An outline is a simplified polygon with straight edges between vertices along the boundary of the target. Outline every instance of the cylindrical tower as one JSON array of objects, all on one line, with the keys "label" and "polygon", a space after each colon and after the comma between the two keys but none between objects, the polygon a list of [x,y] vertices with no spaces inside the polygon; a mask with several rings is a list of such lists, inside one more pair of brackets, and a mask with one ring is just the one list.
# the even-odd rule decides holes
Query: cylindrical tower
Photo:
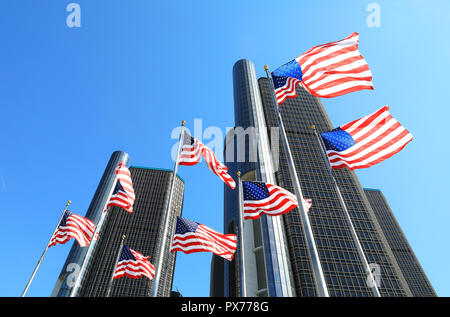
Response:
[{"label": "cylindrical tower", "polygon": [[[96,224],[98,223],[103,212],[103,210],[113,186],[115,177],[115,170],[121,160],[128,165],[129,157],[127,153],[120,151],[115,151],[111,156],[88,209],[85,216],[91,220]],[[56,297],[64,297],[69,296],[72,287],[88,248],[86,247],[82,248],[76,243],[74,243],[63,267],[53,290],[51,296]],[[87,259],[86,264],[89,268],[90,259]],[[81,281],[81,287],[83,282],[83,275]]]},{"label": "cylindrical tower", "polygon": [[[276,184],[274,164],[272,158],[269,139],[254,64],[246,59],[237,61],[233,68],[235,123],[235,128],[227,134],[225,142],[225,164],[229,167],[229,171],[235,176],[237,171],[241,172],[243,181],[256,180]],[[295,296],[295,292],[289,260],[283,222],[282,217],[268,217],[264,215],[257,219],[244,221],[245,246],[244,244],[247,291],[247,296],[265,296],[284,297]],[[225,230],[237,232],[238,214],[237,197],[235,192],[225,187],[224,200],[224,218]],[[226,264],[225,272],[226,276],[225,280],[230,282],[226,286],[226,296],[234,296],[239,295],[239,266],[234,263]]]}]

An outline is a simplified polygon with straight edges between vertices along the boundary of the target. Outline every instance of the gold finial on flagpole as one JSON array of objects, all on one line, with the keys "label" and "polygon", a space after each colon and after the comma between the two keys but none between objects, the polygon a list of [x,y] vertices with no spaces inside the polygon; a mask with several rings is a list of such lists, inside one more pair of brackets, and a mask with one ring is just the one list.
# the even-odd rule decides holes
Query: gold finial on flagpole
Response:
[{"label": "gold finial on flagpole", "polygon": [[315,125],[311,125],[311,128],[314,129],[315,129]]},{"label": "gold finial on flagpole", "polygon": [[265,70],[268,70],[268,66],[266,64],[264,67]]},{"label": "gold finial on flagpole", "polygon": [[187,121],[183,120],[182,120],[181,124],[182,122],[182,126],[185,126],[185,122]]},{"label": "gold finial on flagpole", "polygon": [[122,235],[122,239],[123,241],[126,237],[126,235]]},{"label": "gold finial on flagpole", "polygon": [[240,178],[241,173],[239,170],[237,173],[238,178],[239,176]]}]

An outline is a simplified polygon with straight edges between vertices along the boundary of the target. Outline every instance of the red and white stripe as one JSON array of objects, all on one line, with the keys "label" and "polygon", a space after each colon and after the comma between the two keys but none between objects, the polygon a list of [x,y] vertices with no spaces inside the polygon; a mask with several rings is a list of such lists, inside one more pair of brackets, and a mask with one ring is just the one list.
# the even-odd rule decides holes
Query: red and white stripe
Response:
[{"label": "red and white stripe", "polygon": [[60,225],[53,235],[48,246],[53,246],[57,244],[64,244],[70,240],[70,238],[74,238],[78,243],[80,247],[88,246],[90,242],[95,229],[95,225],[92,221],[88,219],[73,213],[67,218],[65,227]]},{"label": "red and white stripe", "polygon": [[149,256],[145,257],[140,253],[131,249],[130,250],[136,259],[137,260],[126,260],[120,261],[117,265],[114,275],[113,279],[117,279],[126,276],[135,279],[143,277],[147,277],[148,279],[152,280],[155,274],[155,268],[148,260]]},{"label": "red and white stripe", "polygon": [[302,84],[301,80],[297,79],[298,78],[289,77],[286,82],[286,84],[282,87],[275,89],[275,93],[278,104],[280,104],[284,102],[286,98],[293,98],[297,96],[297,93],[296,88],[298,84],[302,85]]},{"label": "red and white stripe", "polygon": [[131,178],[131,174],[129,170],[123,162],[120,162],[118,167],[115,171],[117,176],[117,180],[121,185],[125,192],[120,191],[116,194],[112,195],[107,205],[106,210],[111,206],[117,206],[122,208],[131,213],[133,212],[133,206],[135,199],[135,194]]},{"label": "red and white stripe", "polygon": [[[186,165],[191,166],[196,164],[201,161],[202,155],[202,145],[198,140],[194,139],[194,144],[183,144],[180,155],[179,164],[180,165]],[[185,134],[184,138],[189,137],[191,136],[187,134]]]},{"label": "red and white stripe", "polygon": [[413,138],[412,134],[407,130],[395,119],[390,115],[388,106],[385,106],[377,111],[360,119],[351,122],[341,127],[341,129],[349,133],[357,144],[343,151],[339,152],[328,150],[327,153],[332,169],[347,167],[352,170],[362,168],[366,168],[383,161],[397,153],[405,147]]},{"label": "red and white stripe", "polygon": [[348,93],[365,89],[373,89],[372,78],[372,74],[367,63],[358,50],[359,34],[355,32],[348,37],[342,40],[321,45],[312,48],[295,59],[302,68],[302,82],[304,87],[314,96],[326,98],[340,96]]},{"label": "red and white stripe", "polygon": [[[233,189],[237,186],[234,180],[228,173],[228,169],[225,165],[218,161],[216,157],[214,152],[197,139],[194,139],[194,144],[188,144],[184,143],[181,151],[180,156],[179,165],[187,165],[191,166],[197,164],[201,159],[203,157],[209,169],[216,175],[220,178],[229,186]],[[184,139],[192,137],[189,134],[185,133]]]},{"label": "red and white stripe", "polygon": [[237,247],[237,236],[233,234],[222,234],[206,226],[199,224],[195,232],[187,232],[184,234],[175,234],[173,240],[171,251],[181,251],[187,254],[198,252],[211,252],[230,261],[232,260]]},{"label": "red and white stripe", "polygon": [[[266,184],[269,192],[270,196],[264,199],[258,201],[252,200],[244,200],[243,205],[244,219],[254,219],[259,218],[262,214],[266,214],[270,216],[276,216],[284,214],[290,211],[298,206],[298,201],[296,196],[290,192],[278,186],[271,184]],[[310,199],[304,199],[304,206],[307,212],[311,206],[312,202]]]},{"label": "red and white stripe", "polygon": [[129,200],[133,203],[135,199],[135,195],[132,182],[131,175],[130,171],[129,170],[123,162],[121,162],[115,172],[116,172],[118,179],[120,182],[122,186],[128,195],[129,196]]},{"label": "red and white stripe", "polygon": [[225,182],[232,189],[236,188],[236,184],[234,180],[228,173],[228,169],[225,165],[218,161],[213,151],[205,146],[204,145],[203,152],[203,159],[204,157],[206,163],[210,170]]}]

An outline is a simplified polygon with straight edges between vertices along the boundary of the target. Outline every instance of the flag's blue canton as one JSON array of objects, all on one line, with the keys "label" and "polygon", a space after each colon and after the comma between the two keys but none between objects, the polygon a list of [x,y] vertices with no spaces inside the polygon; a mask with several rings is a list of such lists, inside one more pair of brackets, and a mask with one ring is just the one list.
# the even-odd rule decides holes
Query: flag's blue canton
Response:
[{"label": "flag's blue canton", "polygon": [[123,248],[120,257],[119,261],[130,260],[136,261],[136,259],[132,253],[128,246],[124,245],[123,244]]},{"label": "flag's blue canton", "polygon": [[59,226],[66,226],[66,224],[68,217],[70,217],[72,214],[72,212],[68,211],[66,211],[61,221]]},{"label": "flag's blue canton", "polygon": [[194,145],[195,142],[193,137],[190,135],[185,131],[185,133],[183,139],[183,144],[188,145]]},{"label": "flag's blue canton", "polygon": [[120,182],[121,181],[117,181],[115,188],[113,192],[113,195],[118,193],[120,191],[125,192],[125,191],[122,186]]},{"label": "flag's blue canton", "polygon": [[279,77],[272,74],[272,78],[275,90],[281,87],[284,87],[288,79],[288,77]]},{"label": "flag's blue canton", "polygon": [[177,217],[176,230],[176,234],[184,234],[187,232],[194,232],[196,231],[198,226],[199,226],[199,223],[195,222],[185,218],[179,217]]},{"label": "flag's blue canton", "polygon": [[244,201],[245,200],[261,200],[270,196],[268,189],[265,183],[261,182],[243,182]]},{"label": "flag's blue canton", "polygon": [[291,62],[285,64],[274,71],[272,73],[272,77],[275,89],[285,86],[286,83],[288,79],[288,77],[292,77],[297,79],[302,80],[302,73],[301,68],[297,61],[296,60],[292,60]]},{"label": "flag's blue canton", "polygon": [[301,68],[299,64],[296,60],[292,60],[273,71],[272,74],[278,77],[292,77],[297,79],[302,80],[302,76],[303,76]]},{"label": "flag's blue canton", "polygon": [[325,146],[327,150],[342,151],[347,149],[356,144],[354,140],[350,134],[340,128],[337,128],[329,132],[323,133],[322,132],[321,136],[324,142]]}]

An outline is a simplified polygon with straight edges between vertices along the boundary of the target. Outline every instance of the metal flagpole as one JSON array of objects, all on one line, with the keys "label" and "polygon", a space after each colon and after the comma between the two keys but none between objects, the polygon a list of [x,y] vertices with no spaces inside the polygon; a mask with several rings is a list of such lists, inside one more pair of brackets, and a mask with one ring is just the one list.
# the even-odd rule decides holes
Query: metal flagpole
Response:
[{"label": "metal flagpole", "polygon": [[329,161],[322,139],[319,136],[316,130],[314,124],[311,128],[313,129],[318,143],[321,150],[322,157],[326,162],[327,169],[336,191],[338,195],[339,200],[344,212],[345,217],[350,229],[351,234],[355,242],[358,253],[360,258],[371,281],[372,286],[371,289],[374,297],[382,297],[378,289],[376,282],[364,253],[363,249],[361,245],[347,208],[339,187],[334,177]]},{"label": "metal flagpole", "polygon": [[240,256],[241,278],[240,276],[241,284],[241,297],[247,297],[246,286],[246,278],[245,263],[244,244],[243,246],[244,240],[244,227],[243,204],[243,192],[242,187],[241,172],[239,171],[237,172],[238,180],[238,193],[239,199],[238,197],[239,207],[239,225],[240,237],[239,241],[240,251]]},{"label": "metal flagpole", "polygon": [[172,181],[170,187],[169,198],[166,210],[164,215],[163,232],[158,260],[157,264],[155,267],[155,275],[153,280],[152,293],[152,297],[157,297],[158,290],[161,276],[162,266],[163,261],[164,257],[164,251],[166,247],[167,242],[167,238],[169,218],[170,213],[172,210],[172,200],[177,173],[179,161],[180,152],[182,144],[182,140],[184,132],[185,121],[183,119],[181,126],[179,141],[178,146],[176,159],[174,167]]},{"label": "metal flagpole", "polygon": [[264,68],[269,82],[277,116],[282,139],[287,158],[290,174],[294,189],[298,202],[298,208],[300,212],[302,226],[307,244],[307,248],[310,256],[317,293],[321,297],[329,297],[329,295],[319,257],[312,230],[307,213],[303,204],[303,196],[297,173],[285,130],[282,118],[278,108],[278,103],[274,91],[273,82],[267,64]]},{"label": "metal flagpole", "polygon": [[69,200],[66,205],[58,222],[41,256],[29,280],[21,296],[22,297],[24,297],[25,296],[32,281],[38,269],[39,268],[45,254],[49,247],[49,245],[54,234],[58,228],[68,208],[68,207],[71,203],[71,201]]},{"label": "metal flagpole", "polygon": [[[172,207],[173,212],[177,212],[179,210],[180,206],[176,205]],[[166,285],[168,283],[163,282],[165,283],[162,286],[161,293],[163,294],[165,293]],[[165,282],[166,281],[167,275],[168,273],[166,269],[164,272],[160,272],[165,274],[163,278]],[[174,227],[170,236],[173,237],[175,233],[176,229],[176,227]],[[160,281],[162,278],[163,277],[160,277]]]},{"label": "metal flagpole", "polygon": [[115,273],[122,251],[124,243],[124,241],[126,237],[127,236],[123,235],[122,238],[118,253],[117,254],[116,259],[111,276],[107,290],[106,297],[109,297],[113,282]]},{"label": "metal flagpole", "polygon": [[81,279],[86,269],[87,261],[93,249],[93,247],[96,243],[98,235],[106,216],[107,212],[106,207],[113,193],[116,186],[118,179],[117,173],[116,174],[111,188],[104,205],[102,214],[100,219],[96,227],[87,251],[85,255],[79,272],[77,276],[74,284],[70,292],[69,297],[75,297],[77,293],[81,283]]}]

